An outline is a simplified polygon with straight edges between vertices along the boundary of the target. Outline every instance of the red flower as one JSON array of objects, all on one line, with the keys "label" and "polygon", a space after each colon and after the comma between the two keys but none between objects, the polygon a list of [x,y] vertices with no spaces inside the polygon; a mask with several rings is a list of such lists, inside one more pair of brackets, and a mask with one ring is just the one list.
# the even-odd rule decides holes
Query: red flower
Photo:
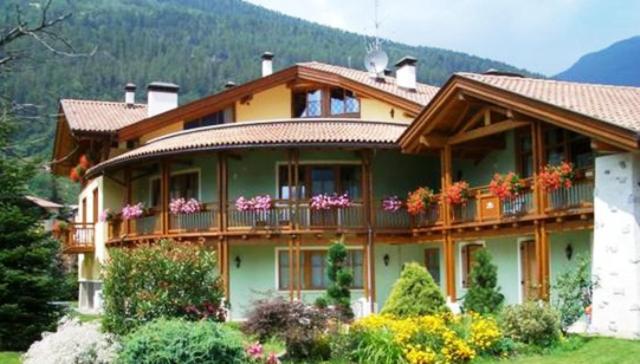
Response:
[{"label": "red flower", "polygon": [[409,193],[406,203],[408,213],[411,215],[417,215],[426,211],[427,207],[436,202],[436,198],[433,191],[426,187],[420,187],[414,191]]},{"label": "red flower", "polygon": [[563,187],[568,189],[572,187],[575,174],[572,164],[563,161],[560,165],[547,165],[538,177],[538,182],[543,190],[551,192],[559,189]]},{"label": "red flower", "polygon": [[496,173],[493,178],[489,185],[489,190],[493,195],[497,197],[501,200],[507,200],[518,196],[521,191],[525,186],[526,182],[513,172],[509,172],[506,176]]},{"label": "red flower", "polygon": [[469,192],[469,184],[464,181],[459,181],[454,183],[450,186],[446,192],[446,196],[447,200],[450,204],[455,205],[466,204],[470,197]]},{"label": "red flower", "polygon": [[71,181],[75,182],[79,182],[80,178],[80,177],[77,172],[76,168],[74,167],[75,168],[71,168],[69,177]]}]

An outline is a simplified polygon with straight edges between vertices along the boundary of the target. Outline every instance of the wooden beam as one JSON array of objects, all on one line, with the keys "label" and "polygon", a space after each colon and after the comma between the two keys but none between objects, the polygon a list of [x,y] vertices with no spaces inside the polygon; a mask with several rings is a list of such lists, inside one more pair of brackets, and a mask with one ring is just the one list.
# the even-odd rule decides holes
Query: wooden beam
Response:
[{"label": "wooden beam", "polygon": [[170,163],[167,161],[163,161],[161,165],[161,223],[162,235],[167,235],[170,228],[169,223],[169,201],[170,195],[169,191],[170,175]]},{"label": "wooden beam", "polygon": [[526,121],[507,120],[502,122],[496,123],[491,125],[457,134],[450,138],[449,139],[449,144],[458,144],[473,140],[504,132],[510,130],[530,125],[530,122]]},{"label": "wooden beam", "polygon": [[444,147],[447,143],[447,137],[441,134],[437,133],[432,133],[434,134],[420,136],[420,144],[430,149],[440,149]]},{"label": "wooden beam", "polygon": [[618,153],[625,152],[625,150],[623,149],[602,141],[594,139],[592,139],[591,142],[591,149],[596,152],[607,154],[612,153]]}]

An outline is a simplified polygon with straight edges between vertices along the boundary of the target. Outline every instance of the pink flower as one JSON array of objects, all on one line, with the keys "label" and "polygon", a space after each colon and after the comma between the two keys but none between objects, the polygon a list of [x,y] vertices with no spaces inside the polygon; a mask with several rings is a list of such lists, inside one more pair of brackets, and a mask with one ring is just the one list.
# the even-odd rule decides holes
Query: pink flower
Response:
[{"label": "pink flower", "polygon": [[122,218],[125,220],[129,220],[136,219],[142,217],[142,216],[144,212],[144,206],[142,202],[140,202],[134,205],[126,205],[122,210]]},{"label": "pink flower", "polygon": [[266,360],[266,364],[279,364],[280,362],[277,356],[274,352],[270,352]]},{"label": "pink flower", "polygon": [[273,205],[273,201],[271,196],[267,194],[268,195],[259,195],[252,198],[248,199],[243,196],[239,197],[235,202],[235,206],[238,211],[261,211],[263,212],[272,209]]},{"label": "pink flower", "polygon": [[175,215],[180,214],[182,210],[182,208],[185,203],[185,199],[183,198],[174,198],[176,199],[172,199],[169,205],[170,212]]},{"label": "pink flower", "polygon": [[394,213],[398,211],[402,208],[402,202],[403,201],[398,198],[398,196],[393,195],[395,196],[390,196],[383,199],[382,203],[382,207],[384,211]]},{"label": "pink flower", "polygon": [[250,345],[246,350],[247,355],[252,359],[254,360],[258,360],[262,358],[263,354],[263,349],[262,345],[258,342],[254,342],[256,343]]},{"label": "pink flower", "polygon": [[334,195],[320,194],[316,195],[311,198],[310,203],[310,208],[313,210],[328,210],[336,208],[345,208],[351,206],[351,200],[346,193],[342,195],[332,194]]},{"label": "pink flower", "polygon": [[110,209],[106,209],[102,211],[99,216],[99,221],[102,222],[106,222],[110,220],[113,216],[113,214]]},{"label": "pink flower", "polygon": [[238,211],[249,211],[253,209],[253,207],[254,201],[247,199],[243,196],[241,196],[235,201],[235,206]]}]

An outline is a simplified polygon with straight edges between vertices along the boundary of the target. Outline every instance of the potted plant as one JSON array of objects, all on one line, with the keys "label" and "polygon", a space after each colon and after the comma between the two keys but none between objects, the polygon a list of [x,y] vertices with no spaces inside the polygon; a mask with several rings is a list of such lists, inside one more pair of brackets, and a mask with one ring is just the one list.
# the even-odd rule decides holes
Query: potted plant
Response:
[{"label": "potted plant", "polygon": [[134,220],[143,217],[145,213],[144,204],[141,202],[138,203],[133,205],[128,204],[122,208],[121,214],[123,220]]},{"label": "potted plant", "polygon": [[454,183],[448,188],[446,192],[446,196],[448,203],[455,206],[462,205],[466,205],[470,197],[469,184],[465,181],[459,181]]},{"label": "potted plant", "polygon": [[190,198],[188,201],[184,198],[175,198],[170,201],[169,207],[171,214],[176,215],[187,215],[197,213],[202,210],[202,205],[196,198]]},{"label": "potted plant", "polygon": [[572,164],[567,162],[563,162],[559,165],[554,165],[548,164],[539,175],[538,182],[541,188],[546,191],[552,192],[562,188],[568,189],[572,187],[576,174]]},{"label": "potted plant", "polygon": [[267,226],[271,208],[273,208],[273,198],[268,194],[264,195],[258,195],[248,199],[241,195],[236,201],[235,204],[236,209],[241,212],[253,212],[252,216],[254,220],[254,225],[259,226]]},{"label": "potted plant", "polygon": [[106,208],[108,209],[103,210],[99,216],[99,221],[102,222],[111,222],[115,220],[117,216],[118,215],[114,212],[110,210],[112,209]]},{"label": "potted plant", "polygon": [[502,201],[510,200],[519,196],[522,191],[526,186],[526,181],[517,174],[513,172],[510,172],[505,175],[497,173],[494,175],[492,180],[489,185],[489,189],[490,193],[497,197]]},{"label": "potted plant", "polygon": [[406,203],[407,206],[407,210],[410,215],[417,215],[425,213],[429,208],[432,205],[437,201],[435,194],[433,190],[427,187],[419,187],[414,191],[409,193]]},{"label": "potted plant", "polygon": [[57,238],[61,238],[67,234],[69,232],[70,226],[68,222],[63,220],[55,220],[52,229],[53,235]]}]

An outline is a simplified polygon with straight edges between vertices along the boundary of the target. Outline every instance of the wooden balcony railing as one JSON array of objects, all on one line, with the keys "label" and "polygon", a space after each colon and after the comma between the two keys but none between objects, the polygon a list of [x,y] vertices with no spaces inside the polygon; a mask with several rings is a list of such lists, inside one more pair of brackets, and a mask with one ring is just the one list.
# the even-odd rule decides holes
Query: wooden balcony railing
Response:
[{"label": "wooden balcony railing", "polygon": [[148,214],[142,217],[135,219],[130,220],[130,230],[129,235],[134,236],[157,235],[162,234],[162,230],[161,213],[160,209],[153,208],[149,210]]},{"label": "wooden balcony railing", "polygon": [[505,218],[514,218],[526,216],[535,212],[534,193],[532,186],[533,181],[529,179],[526,187],[516,196],[510,199],[502,201],[497,197],[488,192],[488,186],[471,188],[470,193],[471,197],[467,203],[460,205],[456,205],[452,206],[452,223],[459,223],[480,222],[498,220]]},{"label": "wooden balcony railing", "polygon": [[95,245],[95,229],[93,223],[70,223],[68,230],[59,235],[63,245],[63,253],[85,253],[94,251]]},{"label": "wooden balcony railing", "polygon": [[571,209],[586,208],[593,206],[594,192],[594,188],[593,171],[587,170],[589,171],[578,171],[578,177],[573,183],[571,188],[561,188],[546,194],[547,199],[546,210],[549,211],[554,211]]},{"label": "wooden balcony railing", "polygon": [[247,229],[281,229],[291,227],[293,213],[290,207],[289,201],[285,200],[274,200],[272,209],[264,211],[239,211],[236,207],[234,202],[230,202],[227,207],[228,227],[230,230]]},{"label": "wooden balcony railing", "polygon": [[348,207],[326,210],[314,210],[310,208],[309,200],[298,204],[298,223],[300,229],[305,229],[326,228],[333,229],[366,228],[365,207],[361,201],[355,201],[352,205]]},{"label": "wooden balcony railing", "polygon": [[219,214],[217,202],[203,203],[201,209],[199,212],[188,214],[170,214],[169,219],[169,233],[183,233],[215,231],[219,229],[219,225],[218,218]]},{"label": "wooden balcony railing", "polygon": [[[409,214],[407,210],[403,208],[395,212],[385,211],[382,207],[382,202],[378,202],[376,205],[374,226],[379,229],[405,229],[431,227],[442,223],[441,216],[442,218],[442,202],[430,205],[425,212],[414,216]],[[441,199],[437,196],[438,201]]]}]

